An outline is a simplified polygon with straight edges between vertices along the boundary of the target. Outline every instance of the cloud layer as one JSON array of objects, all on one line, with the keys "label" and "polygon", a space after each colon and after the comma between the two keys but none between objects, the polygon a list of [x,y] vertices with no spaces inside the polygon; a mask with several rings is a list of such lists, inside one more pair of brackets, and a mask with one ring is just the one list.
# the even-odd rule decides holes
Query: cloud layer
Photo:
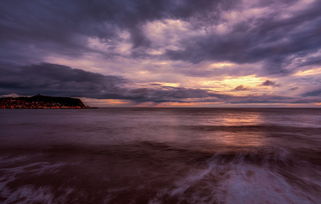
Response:
[{"label": "cloud layer", "polygon": [[223,95],[211,93],[205,90],[197,89],[192,89],[172,87],[142,88],[138,88],[130,87],[131,84],[123,78],[118,76],[107,76],[100,74],[85,71],[78,69],[74,69],[66,66],[44,63],[25,66],[4,66],[0,67],[0,71],[5,74],[0,76],[0,95],[5,95],[9,93],[15,93],[23,95],[31,95],[35,93],[57,96],[65,96],[84,97],[102,99],[127,99],[136,102],[147,102],[149,101],[158,103],[163,102],[183,101],[185,99],[216,97],[226,97]]},{"label": "cloud layer", "polygon": [[[15,93],[21,95],[32,95],[36,93],[55,96],[66,96],[81,97],[101,99],[115,99],[128,100],[134,103],[138,103],[151,102],[155,104],[169,102],[190,103],[194,104],[201,103],[210,103],[221,102],[233,104],[246,103],[286,103],[290,102],[294,103],[317,102],[315,98],[301,101],[296,98],[270,95],[231,96],[231,95],[216,93],[213,91],[202,89],[164,86],[157,84],[152,88],[138,88],[131,82],[119,76],[107,76],[100,74],[94,73],[72,68],[66,66],[54,64],[43,63],[25,66],[0,66],[0,71],[5,74],[0,76],[0,95],[6,95],[10,93]],[[234,89],[240,91],[249,90],[241,85]],[[307,96],[315,95],[315,93],[307,93]]]},{"label": "cloud layer", "polygon": [[1,66],[0,87],[1,94],[15,93],[29,95],[40,93],[52,95],[61,95],[105,99],[118,99],[127,100],[137,103],[149,102],[162,103],[167,102],[246,103],[317,103],[321,101],[320,91],[321,87],[321,2],[316,0],[216,0],[200,0],[196,2],[191,0],[83,0],[49,1],[35,0],[31,1],[5,0],[0,4],[0,62]]}]

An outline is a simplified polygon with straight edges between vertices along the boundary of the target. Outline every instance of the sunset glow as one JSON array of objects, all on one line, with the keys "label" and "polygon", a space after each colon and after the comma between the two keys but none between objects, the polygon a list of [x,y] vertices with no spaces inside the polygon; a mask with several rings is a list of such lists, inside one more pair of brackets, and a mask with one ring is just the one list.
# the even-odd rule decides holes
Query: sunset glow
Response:
[{"label": "sunset glow", "polygon": [[[82,3],[67,3],[63,6],[56,2],[29,3],[25,2],[15,6],[10,4],[2,7],[0,11],[5,16],[0,23],[2,44],[0,58],[1,65],[0,90],[0,95],[16,94],[22,96],[28,96],[37,94],[88,98],[92,100],[86,100],[89,105],[112,106],[116,105],[129,106],[204,106],[217,106],[217,104],[241,106],[249,103],[255,106],[266,104],[281,104],[286,107],[299,105],[312,106],[321,102],[321,76],[320,59],[321,55],[320,26],[320,1],[310,0],[278,1],[270,4],[259,1],[237,1],[232,4],[221,1],[205,1],[195,7],[186,1],[178,1],[149,4],[143,1],[132,2],[126,1],[107,3],[100,1],[93,3],[92,10]],[[74,19],[79,23],[68,23],[70,19]]]},{"label": "sunset glow", "polygon": [[1,0],[0,8],[0,204],[131,204],[318,204],[321,199],[321,0]]}]

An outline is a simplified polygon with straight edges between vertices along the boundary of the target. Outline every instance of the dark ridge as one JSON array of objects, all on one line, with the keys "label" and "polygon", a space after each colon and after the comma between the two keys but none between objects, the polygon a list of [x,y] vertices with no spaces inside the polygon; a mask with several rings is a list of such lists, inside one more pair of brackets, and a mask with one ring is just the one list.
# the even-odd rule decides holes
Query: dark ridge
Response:
[{"label": "dark ridge", "polygon": [[31,97],[10,97],[0,98],[0,108],[5,109],[78,109],[89,108],[89,107],[83,104],[83,103],[80,99],[67,97],[60,97],[44,96],[39,94]]}]

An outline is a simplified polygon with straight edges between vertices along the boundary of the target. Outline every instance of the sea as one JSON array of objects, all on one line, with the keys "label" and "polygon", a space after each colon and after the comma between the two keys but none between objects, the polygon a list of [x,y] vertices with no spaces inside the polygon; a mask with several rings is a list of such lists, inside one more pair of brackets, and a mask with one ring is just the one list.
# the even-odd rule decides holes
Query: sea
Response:
[{"label": "sea", "polygon": [[38,204],[42,203],[55,204],[73,203],[78,204],[98,204],[102,203],[125,204],[169,204],[173,203],[192,204],[212,203],[217,204],[321,204],[321,109],[268,108],[100,108],[99,109],[65,110],[0,110],[0,203],[4,204],[23,203]]}]

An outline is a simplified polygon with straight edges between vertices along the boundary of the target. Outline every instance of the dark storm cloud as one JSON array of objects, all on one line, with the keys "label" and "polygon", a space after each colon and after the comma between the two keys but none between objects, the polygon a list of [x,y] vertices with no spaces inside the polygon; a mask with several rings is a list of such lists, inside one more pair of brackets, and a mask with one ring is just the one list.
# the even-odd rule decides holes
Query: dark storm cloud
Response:
[{"label": "dark storm cloud", "polygon": [[[184,20],[191,23],[194,29],[205,28],[226,23],[220,14],[231,10],[236,11],[240,10],[242,1],[222,0],[198,0],[197,2],[190,0],[96,0],[92,1],[86,0],[50,1],[35,0],[30,1],[6,0],[0,4],[0,40],[3,44],[0,48],[0,61],[5,62],[17,62],[26,63],[39,62],[49,54],[59,54],[76,57],[89,52],[102,52],[88,48],[87,43],[88,36],[104,40],[114,40],[118,38],[118,32],[122,30],[128,31],[134,48],[132,52],[133,56],[144,56],[141,50],[150,46],[150,42],[143,32],[143,25],[147,22],[169,18]],[[276,15],[281,13],[280,7],[286,8],[297,2],[296,0],[283,0],[281,1],[261,1],[252,7],[275,9],[277,13],[270,13],[256,16],[229,26],[230,31],[222,35],[210,32],[206,35],[192,37],[188,41],[184,40],[179,50],[167,50],[166,56],[172,59],[184,60],[195,63],[207,60],[224,60],[242,63],[262,62],[268,74],[286,74],[292,71],[284,68],[292,61],[287,58],[293,55],[302,56],[321,48],[320,28],[321,22],[321,2],[317,1],[307,8],[295,12],[291,17],[281,18]],[[311,59],[309,63],[319,63],[318,59]],[[108,57],[114,53],[102,53]],[[247,1],[243,1],[243,5],[247,3]]]},{"label": "dark storm cloud", "polygon": [[28,1],[6,0],[1,2],[0,7],[0,39],[3,43],[0,49],[0,60],[7,62],[15,62],[19,60],[23,62],[40,61],[42,57],[50,53],[56,53],[74,56],[80,55],[91,50],[86,45],[86,41],[87,37],[95,37],[106,40],[117,38],[117,33],[121,30],[125,30],[129,32],[134,47],[144,46],[148,46],[148,40],[143,34],[141,26],[145,23],[156,19],[171,18],[187,18],[200,15],[206,11],[218,11],[218,8],[223,9],[230,7],[235,4],[229,4],[230,1],[222,1],[200,0],[196,3],[191,0],[182,1],[180,0],[107,0],[109,1],[97,0],[92,1],[86,0],[46,1],[38,0]]},{"label": "dark storm cloud", "polygon": [[[57,96],[86,97],[100,99],[123,99],[132,101],[134,103],[151,102],[155,103],[170,102],[213,102],[242,103],[294,103],[315,102],[319,100],[314,98],[301,100],[295,98],[280,96],[259,95],[255,96],[233,96],[224,94],[220,94],[202,89],[196,89],[180,87],[154,86],[151,88],[139,88],[131,87],[131,82],[119,76],[108,76],[104,75],[71,68],[66,66],[54,64],[43,63],[25,66],[8,65],[2,64],[0,66],[0,95],[3,95],[15,93],[21,95],[32,95],[39,94]],[[306,96],[315,96],[320,95],[320,90],[306,94]],[[237,90],[245,90],[245,87],[236,87]]]},{"label": "dark storm cloud", "polygon": [[[252,96],[250,95],[248,96],[237,97],[230,102],[230,103],[234,104],[251,103],[259,103],[257,104],[264,103],[299,103],[297,98],[289,97],[274,95],[268,95]],[[307,102],[312,102],[310,101],[305,100],[305,104]]]},{"label": "dark storm cloud", "polygon": [[293,87],[288,89],[290,90],[288,91],[294,91],[299,89],[299,87]]},{"label": "dark storm cloud", "polygon": [[292,102],[292,98],[288,97],[276,96],[248,96],[246,97],[240,97],[237,101],[237,99],[231,102],[231,103],[235,104],[250,103],[290,103]]},{"label": "dark storm cloud", "polygon": [[248,88],[242,85],[240,85],[236,87],[233,89],[236,91],[241,91],[250,90]]},{"label": "dark storm cloud", "polygon": [[[198,37],[184,43],[184,49],[176,51],[170,50],[166,53],[173,59],[187,60],[194,63],[206,60],[226,60],[241,63],[263,62],[267,73],[272,74],[286,74],[292,71],[284,68],[292,61],[288,59],[291,56],[303,56],[309,53],[312,53],[321,48],[321,32],[320,28],[321,22],[321,2],[317,1],[306,9],[298,11],[291,17],[282,19],[276,16],[277,13],[267,14],[260,18],[256,19],[251,19],[244,22],[240,22],[230,28],[231,31],[222,35],[215,35],[215,34]],[[274,5],[272,4],[272,10]],[[287,6],[286,4],[281,6]]]},{"label": "dark storm cloud", "polygon": [[[321,96],[321,87],[320,89],[316,89],[316,90],[309,91],[303,94],[304,97],[309,96]],[[320,98],[319,103],[321,100]]]},{"label": "dark storm cloud", "polygon": [[44,63],[42,64],[38,64],[26,66],[1,65],[0,70],[2,74],[0,76],[0,95],[3,95],[13,93],[24,95],[45,94],[43,95],[63,96],[84,97],[104,99],[127,99],[136,102],[172,102],[183,101],[188,98],[204,98],[208,97],[223,98],[229,97],[224,95],[211,93],[206,90],[170,87],[146,88],[128,88],[129,82],[122,77],[114,76],[106,76],[101,74],[93,73],[60,65]]},{"label": "dark storm cloud", "polygon": [[[320,65],[321,33],[321,1],[316,0],[310,5],[303,1],[293,0],[263,0],[256,3],[246,0],[108,0],[79,0],[53,1],[33,0],[29,1],[5,0],[0,3],[0,94],[18,93],[24,95],[42,94],[109,99],[127,99],[136,102],[183,102],[188,100],[202,102],[213,101],[224,101],[229,103],[258,102],[276,102],[315,101],[314,97],[320,97],[320,90],[311,90],[301,96],[309,98],[305,100],[275,96],[257,96],[237,97],[197,88],[169,87],[135,88],[135,84],[119,76],[110,76],[73,69],[67,66],[45,63],[49,61],[57,64],[69,63],[76,67],[91,70],[90,64],[97,59],[97,68],[102,69],[105,62],[109,65],[104,71],[115,69],[112,73],[119,73],[128,76],[132,73],[139,73],[136,69],[144,69],[148,66],[139,60],[145,60],[152,65],[154,60],[162,60],[170,62],[165,69],[166,76],[213,77],[221,75],[232,76],[252,75],[261,76],[272,74],[287,75],[305,69],[309,66]],[[116,48],[122,48],[118,42],[122,41],[122,32],[128,33],[128,52],[118,52]],[[198,66],[203,64],[221,62],[231,62],[236,66],[217,68]],[[163,64],[158,67],[151,67],[147,70],[161,76],[156,81],[162,81]],[[147,34],[146,26],[158,20],[165,20],[151,30],[152,37]],[[261,85],[283,88],[276,82],[268,80]],[[171,33],[157,33],[157,27],[169,27]],[[235,91],[247,90],[244,86],[235,87]],[[225,30],[217,31],[216,26],[225,25]],[[153,78],[150,73],[144,80],[151,82]],[[300,1],[292,11],[288,9]],[[167,24],[170,18],[175,26]],[[150,49],[160,54],[152,55]],[[90,46],[89,40],[93,40],[94,46]],[[234,17],[226,20],[226,16]],[[127,66],[134,61],[133,66]],[[76,63],[71,62],[74,58]]]},{"label": "dark storm cloud", "polygon": [[117,95],[121,86],[125,81],[123,78],[115,76],[106,76],[77,69],[72,69],[69,67],[60,65],[43,63],[43,64],[30,65],[26,66],[19,66],[1,65],[0,70],[2,74],[0,76],[0,93],[2,94],[15,93],[25,95],[32,95],[37,93],[51,95],[75,96],[92,97],[98,97],[105,94],[110,96]]},{"label": "dark storm cloud", "polygon": [[270,80],[268,80],[264,81],[261,85],[262,86],[279,86],[279,84],[277,84],[277,83]]},{"label": "dark storm cloud", "polygon": [[212,93],[206,90],[198,89],[194,89],[179,87],[169,87],[165,89],[151,89],[147,88],[139,89],[134,89],[128,90],[126,94],[122,96],[124,100],[125,99],[129,99],[132,100],[136,102],[154,102],[158,103],[167,102],[185,102],[187,98],[188,99],[200,99],[200,100],[206,98],[210,98],[214,101],[220,101],[225,100],[232,97],[222,94],[218,94]]}]

